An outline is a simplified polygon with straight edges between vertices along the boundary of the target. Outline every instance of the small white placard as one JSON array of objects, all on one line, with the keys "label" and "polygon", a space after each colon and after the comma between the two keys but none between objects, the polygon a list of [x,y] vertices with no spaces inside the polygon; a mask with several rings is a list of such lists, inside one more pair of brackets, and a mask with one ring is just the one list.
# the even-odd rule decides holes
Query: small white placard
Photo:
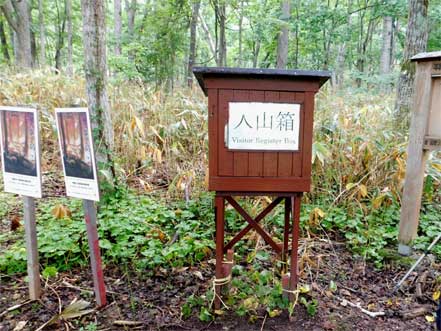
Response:
[{"label": "small white placard", "polygon": [[65,108],[63,109],[56,109],[56,119],[62,163],[65,176],[66,192],[67,196],[88,200],[99,201],[99,190],[92,136],[89,113],[87,108]]},{"label": "small white placard", "polygon": [[246,102],[229,102],[229,116],[227,133],[227,145],[228,149],[243,150],[266,150],[289,151],[295,151],[299,150],[300,110],[300,104],[276,103]]},{"label": "small white placard", "polygon": [[12,107],[0,107],[0,125],[1,157],[5,192],[13,193],[36,198],[41,198],[42,194],[41,185],[40,158],[40,152],[37,110],[32,108]]}]

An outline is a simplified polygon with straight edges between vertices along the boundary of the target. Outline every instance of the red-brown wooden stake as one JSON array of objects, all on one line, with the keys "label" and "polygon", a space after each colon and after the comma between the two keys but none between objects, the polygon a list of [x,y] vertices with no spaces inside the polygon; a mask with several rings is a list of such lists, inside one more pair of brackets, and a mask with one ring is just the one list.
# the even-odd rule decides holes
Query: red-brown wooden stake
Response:
[{"label": "red-brown wooden stake", "polygon": [[106,305],[106,292],[104,280],[100,250],[99,245],[99,241],[97,229],[97,220],[96,209],[93,201],[87,200],[83,200],[83,204],[86,224],[89,248],[93,279],[94,286],[94,290],[96,298],[97,306],[101,307]]}]

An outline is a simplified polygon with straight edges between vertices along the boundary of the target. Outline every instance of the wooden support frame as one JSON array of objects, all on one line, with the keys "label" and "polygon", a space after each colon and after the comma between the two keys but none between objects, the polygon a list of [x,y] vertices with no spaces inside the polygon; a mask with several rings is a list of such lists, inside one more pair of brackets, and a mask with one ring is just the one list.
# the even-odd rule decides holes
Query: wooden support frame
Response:
[{"label": "wooden support frame", "polygon": [[[244,236],[248,232],[253,229],[260,234],[267,244],[280,255],[284,264],[283,272],[286,272],[286,263],[288,259],[288,254],[289,248],[291,249],[290,262],[290,272],[282,275],[282,283],[284,291],[288,293],[291,301],[295,300],[294,292],[297,288],[298,278],[298,244],[300,233],[300,213],[302,193],[283,194],[283,196],[277,196],[260,214],[253,218],[245,211],[233,197],[233,192],[217,192],[215,199],[216,244],[216,278],[214,282],[214,301],[215,309],[220,309],[221,305],[221,294],[223,286],[227,285],[231,279],[231,272],[234,260],[233,257],[233,248]],[[283,242],[281,245],[275,242],[272,238],[259,224],[273,209],[283,201],[285,202]],[[235,235],[231,241],[225,244],[225,211],[226,201],[249,223],[239,233]],[[266,193],[255,193],[252,195],[266,195]],[[289,245],[289,240],[291,236],[291,245]],[[226,253],[226,261],[223,259]]]},{"label": "wooden support frame", "polygon": [[441,100],[441,90],[438,86],[439,80],[438,75],[438,64],[441,64],[441,52],[435,52],[431,53],[422,53],[412,58],[412,60],[417,62],[416,69],[414,99],[410,128],[409,141],[407,152],[407,162],[401,210],[399,234],[398,238],[399,244],[398,250],[401,255],[409,255],[411,252],[410,244],[416,237],[418,228],[422,194],[424,182],[424,176],[426,163],[432,150],[439,150],[441,145],[439,134],[439,117],[441,116],[438,106],[438,100]]}]

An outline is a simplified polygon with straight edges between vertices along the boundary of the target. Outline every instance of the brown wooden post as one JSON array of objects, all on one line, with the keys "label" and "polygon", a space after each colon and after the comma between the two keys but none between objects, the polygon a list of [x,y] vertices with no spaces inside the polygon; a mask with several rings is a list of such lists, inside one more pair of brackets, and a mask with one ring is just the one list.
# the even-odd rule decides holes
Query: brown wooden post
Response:
[{"label": "brown wooden post", "polygon": [[[424,180],[424,174],[426,162],[430,153],[424,146],[427,137],[429,133],[433,135],[428,129],[430,125],[432,100],[435,96],[433,94],[433,88],[436,79],[440,84],[440,79],[434,73],[435,70],[434,61],[441,61],[441,52],[436,53],[420,54],[414,57],[412,61],[417,61],[415,82],[414,103],[410,129],[406,172],[402,202],[399,234],[398,238],[399,242],[399,246],[398,250],[400,254],[409,255],[411,251],[410,244],[416,236],[418,226]],[[441,138],[441,131],[439,133],[439,138]]]},{"label": "brown wooden post", "polygon": [[95,296],[96,298],[97,306],[101,307],[106,305],[106,292],[104,280],[100,250],[99,245],[99,241],[97,229],[97,220],[96,209],[94,201],[87,200],[83,200],[83,204],[86,224],[90,256],[94,287]]},{"label": "brown wooden post", "polygon": [[36,300],[40,298],[41,292],[41,288],[39,268],[38,248],[37,239],[36,225],[35,206],[35,199],[31,197],[27,197],[23,197],[24,207],[24,217],[25,237],[26,245],[27,263],[27,267],[29,282],[29,296],[31,300]]}]

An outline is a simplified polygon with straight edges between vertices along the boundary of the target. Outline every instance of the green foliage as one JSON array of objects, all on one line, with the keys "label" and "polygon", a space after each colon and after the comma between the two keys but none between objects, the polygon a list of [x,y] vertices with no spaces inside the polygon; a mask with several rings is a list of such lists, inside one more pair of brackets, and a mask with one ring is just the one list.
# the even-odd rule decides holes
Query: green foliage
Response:
[{"label": "green foliage", "polygon": [[318,302],[316,299],[308,300],[305,297],[301,297],[300,299],[300,303],[304,305],[306,308],[308,315],[312,317],[316,315],[317,312]]},{"label": "green foliage", "polygon": [[55,277],[58,273],[58,269],[53,266],[46,266],[42,272],[43,279],[44,278],[48,278]]},{"label": "green foliage", "polygon": [[[105,263],[131,263],[138,268],[175,267],[194,264],[210,255],[214,245],[212,237],[214,223],[211,208],[211,195],[201,196],[201,202],[192,202],[187,206],[180,204],[174,204],[167,208],[164,204],[147,197],[141,197],[128,193],[121,197],[110,199],[106,205],[101,206],[98,212],[100,245]],[[38,215],[37,225],[40,260],[42,264],[48,266],[45,270],[48,277],[58,270],[65,270],[71,267],[88,263],[88,248],[86,232],[80,200],[62,200],[72,211],[72,217],[68,219],[56,219],[50,212],[59,201],[53,200],[41,205]],[[10,273],[22,272],[26,271],[26,255],[23,239],[19,239],[0,256],[0,270]],[[169,242],[176,234],[179,238],[173,243]]]}]

